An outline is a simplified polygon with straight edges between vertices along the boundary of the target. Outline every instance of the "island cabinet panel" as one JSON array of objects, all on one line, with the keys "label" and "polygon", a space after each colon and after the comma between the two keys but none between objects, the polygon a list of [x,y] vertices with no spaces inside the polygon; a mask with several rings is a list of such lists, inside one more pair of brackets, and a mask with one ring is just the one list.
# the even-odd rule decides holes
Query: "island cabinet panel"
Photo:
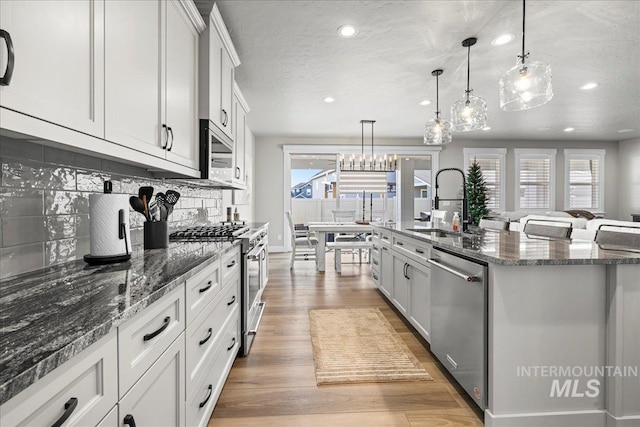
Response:
[{"label": "island cabinet panel", "polygon": [[179,427],[185,425],[185,385],[184,381],[185,363],[184,334],[181,334],[140,379],[126,394],[119,403],[119,419],[120,425],[137,426],[170,426]]},{"label": "island cabinet panel", "polygon": [[184,300],[184,285],[181,285],[163,297],[141,313],[118,327],[119,375],[119,396],[123,396],[131,387],[185,329]]},{"label": "island cabinet panel", "polygon": [[387,246],[381,243],[380,268],[380,283],[379,287],[382,293],[388,298],[390,298],[394,288],[394,258],[391,249]]},{"label": "island cabinet panel", "polygon": [[408,263],[406,257],[399,255],[393,255],[393,283],[392,302],[405,317],[408,317],[409,297],[409,280],[407,274]]},{"label": "island cabinet panel", "polygon": [[65,419],[64,426],[76,426],[95,425],[114,407],[118,400],[117,389],[117,342],[115,330],[105,337],[49,374],[3,405],[1,411],[1,423],[2,427],[54,425],[56,421]]},{"label": "island cabinet panel", "polygon": [[240,247],[238,246],[222,256],[221,272],[223,287],[230,283],[231,278],[235,275],[240,273],[241,259]]},{"label": "island cabinet panel", "polygon": [[430,268],[410,260],[408,262],[407,275],[409,278],[409,296],[410,300],[409,305],[409,321],[426,341],[430,342],[431,291],[431,272]]},{"label": "island cabinet panel", "polygon": [[116,406],[98,423],[96,427],[115,427],[119,425],[118,418],[118,407]]},{"label": "island cabinet panel", "polygon": [[[0,4],[0,27],[8,33],[13,45],[13,58],[10,57],[5,41],[0,42],[0,70],[7,70],[9,59],[15,59],[8,71],[12,70],[12,77],[8,85],[0,87],[0,106],[34,118],[40,119],[100,138],[104,136],[104,0],[84,0],[60,2],[14,1],[2,0]],[[25,127],[14,130],[29,134],[32,130],[28,120]]]}]

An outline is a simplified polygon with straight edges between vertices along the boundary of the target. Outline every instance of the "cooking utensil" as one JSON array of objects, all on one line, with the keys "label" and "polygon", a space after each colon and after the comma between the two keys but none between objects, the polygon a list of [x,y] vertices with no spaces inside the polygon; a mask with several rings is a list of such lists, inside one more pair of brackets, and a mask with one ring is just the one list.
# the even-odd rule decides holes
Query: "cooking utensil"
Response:
[{"label": "cooking utensil", "polygon": [[139,188],[139,192],[138,197],[142,199],[145,205],[145,215],[148,221],[150,221],[151,220],[149,212],[149,204],[152,199],[153,194],[154,192],[154,188],[150,186],[144,186]]},{"label": "cooking utensil", "polygon": [[160,214],[160,221],[167,221],[167,213],[168,211],[165,200],[165,194],[161,192],[160,192],[156,194],[156,205],[158,206]]},{"label": "cooking utensil", "polygon": [[129,200],[130,204],[130,205],[134,210],[134,211],[138,212],[142,214],[146,217],[145,211],[145,207],[144,203],[142,199],[136,196],[131,196]]},{"label": "cooking utensil", "polygon": [[180,197],[180,193],[177,192],[173,190],[168,190],[165,195],[165,206],[167,206],[167,218],[171,215],[174,206],[177,202]]}]

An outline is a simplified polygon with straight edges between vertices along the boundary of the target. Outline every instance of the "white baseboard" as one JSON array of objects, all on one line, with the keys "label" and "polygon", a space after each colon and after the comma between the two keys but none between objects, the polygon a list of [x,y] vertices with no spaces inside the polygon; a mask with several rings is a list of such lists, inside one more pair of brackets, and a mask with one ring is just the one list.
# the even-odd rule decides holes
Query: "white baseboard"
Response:
[{"label": "white baseboard", "polygon": [[[484,424],[488,427],[591,427],[608,427],[608,413],[604,410],[593,410],[577,411],[555,412],[531,413],[496,415],[492,414],[490,410],[485,410]],[[612,426],[621,427],[627,425],[619,424],[613,424]]]},{"label": "white baseboard", "polygon": [[279,246],[269,245],[269,253],[279,253],[286,252],[284,246]]},{"label": "white baseboard", "polygon": [[636,427],[640,426],[640,415],[617,417],[615,417],[607,412],[607,422],[606,427]]}]

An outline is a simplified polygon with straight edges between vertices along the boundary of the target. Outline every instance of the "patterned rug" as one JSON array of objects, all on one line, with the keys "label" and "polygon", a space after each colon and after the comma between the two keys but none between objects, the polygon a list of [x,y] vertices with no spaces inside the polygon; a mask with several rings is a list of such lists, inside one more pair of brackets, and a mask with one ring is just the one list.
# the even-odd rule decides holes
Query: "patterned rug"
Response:
[{"label": "patterned rug", "polygon": [[412,353],[378,308],[362,308],[360,309],[334,309],[310,310],[311,332],[316,380],[318,385],[322,384],[432,380],[431,377]]}]

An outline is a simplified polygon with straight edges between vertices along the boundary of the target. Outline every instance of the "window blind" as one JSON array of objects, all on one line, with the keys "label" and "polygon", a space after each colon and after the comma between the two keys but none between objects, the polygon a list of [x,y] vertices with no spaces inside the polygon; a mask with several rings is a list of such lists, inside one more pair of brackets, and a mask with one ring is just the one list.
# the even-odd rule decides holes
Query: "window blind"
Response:
[{"label": "window blind", "polygon": [[487,207],[491,210],[501,210],[501,185],[504,184],[500,182],[501,172],[501,163],[500,158],[495,157],[491,158],[483,158],[475,154],[474,157],[469,159],[469,165],[471,165],[475,159],[479,165],[488,190],[488,196]]},{"label": "window blind", "polygon": [[358,172],[344,171],[340,172],[339,187],[339,191],[341,194],[352,193],[362,193],[363,191],[367,193],[387,193],[387,172]]},{"label": "window blind", "polygon": [[600,175],[601,164],[600,159],[596,158],[570,158],[568,163],[569,165],[569,207],[573,209],[600,209]]},{"label": "window blind", "polygon": [[523,209],[549,209],[551,206],[551,160],[548,158],[520,158],[519,163],[519,184],[520,194],[519,207]]}]

